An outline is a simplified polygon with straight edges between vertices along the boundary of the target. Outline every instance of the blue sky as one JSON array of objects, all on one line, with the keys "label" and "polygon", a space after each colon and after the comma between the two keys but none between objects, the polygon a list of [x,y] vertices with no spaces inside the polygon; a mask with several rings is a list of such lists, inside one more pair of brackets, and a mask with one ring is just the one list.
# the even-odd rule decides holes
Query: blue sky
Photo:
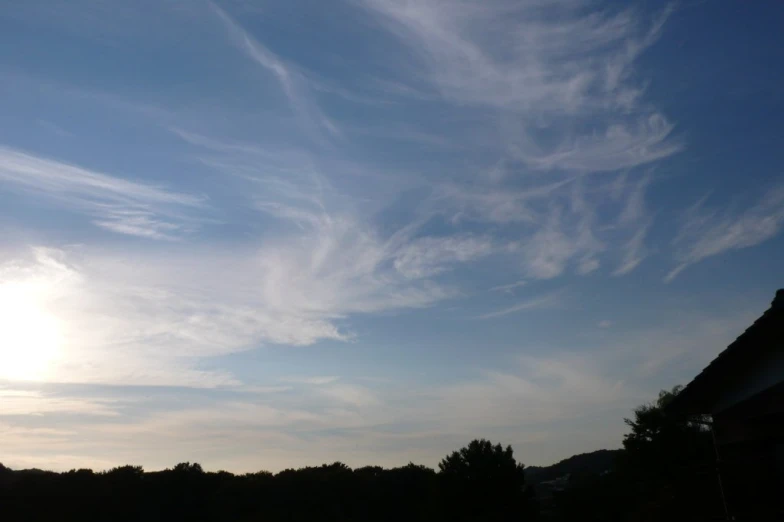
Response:
[{"label": "blue sky", "polygon": [[338,460],[354,465],[431,464],[476,436],[511,443],[524,464],[548,464],[576,453],[620,445],[624,416],[665,387],[686,382],[765,309],[782,281],[784,204],[784,44],[780,30],[784,8],[777,2],[590,3],[573,1],[303,0],[298,2],[224,1],[57,2],[9,0],[0,5],[0,432],[3,463],[11,467],[98,468],[130,463],[157,470],[187,460],[230,471],[272,470]]}]

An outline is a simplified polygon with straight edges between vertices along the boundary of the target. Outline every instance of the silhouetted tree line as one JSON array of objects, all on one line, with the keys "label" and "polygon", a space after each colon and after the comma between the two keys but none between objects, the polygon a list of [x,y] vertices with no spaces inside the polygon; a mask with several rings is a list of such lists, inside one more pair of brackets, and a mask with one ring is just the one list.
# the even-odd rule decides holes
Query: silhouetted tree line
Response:
[{"label": "silhouetted tree line", "polygon": [[216,521],[469,521],[479,520],[494,521],[531,520],[536,511],[532,491],[525,486],[523,465],[517,463],[510,448],[476,439],[466,447],[449,455],[440,463],[438,471],[415,464],[389,469],[373,466],[352,469],[341,463],[287,470],[274,474],[263,472],[241,475],[224,472],[205,472],[198,463],[183,463],[161,472],[145,472],[139,466],[125,466],[98,473],[85,469],[59,473],[36,470],[12,471],[0,466],[0,518],[11,521]]},{"label": "silhouetted tree line", "polygon": [[36,470],[12,471],[0,465],[0,520],[19,521],[279,521],[437,521],[478,522],[546,520],[555,521],[628,521],[721,520],[723,513],[710,432],[706,427],[707,419],[674,419],[663,408],[680,389],[661,393],[656,402],[636,408],[633,419],[625,419],[631,430],[624,440],[624,449],[576,456],[550,467],[527,470],[514,459],[512,449],[481,439],[444,457],[437,470],[414,464],[392,469],[370,466],[352,469],[340,462],[314,467],[237,475],[226,472],[205,472],[198,463],[182,463],[164,471],[146,472],[139,466],[125,466],[98,473],[85,469],[59,473]]},{"label": "silhouetted tree line", "polygon": [[705,417],[691,418],[674,417],[666,409],[666,405],[680,392],[681,386],[669,391],[662,391],[656,401],[635,408],[633,418],[624,419],[631,431],[623,439],[623,449],[614,453],[611,460],[604,471],[579,469],[569,475],[564,488],[554,491],[549,484],[540,482],[535,475],[529,476],[542,502],[542,519],[556,521],[593,521],[598,522],[625,521],[714,521],[726,519],[709,419]]}]

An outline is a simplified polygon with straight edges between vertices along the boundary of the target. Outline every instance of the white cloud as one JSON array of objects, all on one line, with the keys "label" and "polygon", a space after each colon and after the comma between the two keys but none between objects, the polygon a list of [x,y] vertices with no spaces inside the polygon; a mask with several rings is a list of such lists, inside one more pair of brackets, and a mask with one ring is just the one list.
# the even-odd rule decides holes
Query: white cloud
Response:
[{"label": "white cloud", "polygon": [[548,198],[564,186],[566,182],[559,182],[529,190],[507,190],[494,187],[490,188],[470,186],[464,186],[453,184],[436,187],[432,203],[444,212],[448,212],[452,222],[458,223],[462,220],[471,220],[501,224],[532,223],[537,219],[538,215],[534,208],[535,202]]},{"label": "white cloud", "polygon": [[292,386],[275,386],[253,385],[244,385],[235,389],[235,391],[242,393],[263,395],[280,393],[287,392],[292,390]]},{"label": "white cloud", "polygon": [[340,137],[342,134],[337,124],[328,117],[317,105],[308,91],[307,78],[294,69],[262,44],[240,25],[221,8],[213,2],[209,2],[214,11],[224,24],[230,38],[234,44],[253,61],[261,66],[275,76],[290,103],[293,110],[305,126],[307,131],[318,141],[322,140],[323,131],[327,131],[329,135]]},{"label": "white cloud", "polygon": [[437,402],[426,406],[434,417],[432,422],[444,429],[470,433],[472,426],[482,426],[485,432],[502,432],[506,429],[514,430],[559,420],[569,419],[573,421],[588,413],[617,409],[629,403],[629,398],[638,396],[639,392],[631,390],[624,382],[611,377],[589,357],[576,354],[562,353],[547,358],[523,356],[515,363],[509,364],[508,370],[484,372],[482,376],[456,385],[443,387],[436,392]]},{"label": "white cloud", "polygon": [[115,416],[120,415],[113,406],[112,401],[99,399],[89,399],[50,395],[39,391],[6,389],[0,388],[0,418],[5,416],[36,415],[58,413],[99,416]]},{"label": "white cloud", "polygon": [[522,301],[512,306],[478,316],[481,319],[488,319],[500,317],[527,310],[555,308],[561,306],[563,302],[563,292],[557,291],[532,298]]},{"label": "white cloud", "polygon": [[352,313],[363,313],[413,307],[423,307],[453,295],[453,291],[428,281],[417,282],[387,269],[388,262],[396,257],[398,237],[383,240],[372,230],[347,216],[320,215],[312,220],[313,226],[305,230],[302,236],[294,240],[286,241],[262,250],[260,263],[264,270],[263,292],[268,302],[276,303],[281,308],[334,317]]},{"label": "white cloud", "polygon": [[[292,317],[286,314],[256,313],[240,296],[207,291],[196,278],[208,279],[208,273],[186,259],[167,259],[162,266],[149,257],[136,266],[120,257],[38,249],[33,256],[17,257],[0,267],[0,293],[14,286],[23,288],[36,307],[55,317],[61,326],[59,355],[48,372],[48,379],[63,382],[96,382],[138,385],[172,385],[206,387],[234,384],[235,380],[226,374],[200,371],[194,366],[199,357],[219,355],[239,350],[261,340],[307,343],[320,336],[339,336],[335,328],[324,321]],[[213,274],[226,270],[217,262],[212,262]]]},{"label": "white cloud", "polygon": [[[716,320],[685,320],[626,335],[605,319],[588,335],[610,340],[579,355],[538,346],[520,347],[537,355],[442,384],[391,379],[384,382],[318,374],[280,379],[281,385],[246,386],[213,359],[268,343],[297,346],[356,339],[351,327],[357,315],[424,308],[461,294],[436,277],[460,265],[503,256],[514,273],[491,290],[513,295],[482,295],[504,303],[479,318],[498,318],[524,311],[562,306],[566,291],[529,296],[520,289],[529,280],[595,274],[610,266],[616,276],[631,273],[651,253],[646,244],[653,220],[645,200],[648,177],[632,183],[643,167],[681,151],[675,121],[646,99],[644,80],[636,79],[637,58],[659,38],[668,10],[653,21],[637,10],[602,9],[570,0],[470,1],[354,0],[366,6],[406,45],[406,55],[372,55],[384,46],[369,45],[361,54],[378,59],[368,71],[357,61],[350,77],[320,78],[259,42],[236,4],[229,11],[212,4],[209,22],[232,47],[204,46],[242,55],[244,69],[228,79],[268,77],[281,99],[264,106],[252,86],[235,85],[225,111],[217,75],[207,91],[177,90],[164,113],[116,94],[81,93],[82,102],[139,112],[182,138],[198,163],[232,177],[214,193],[245,239],[152,245],[133,252],[115,242],[106,247],[62,246],[22,254],[0,250],[0,304],[37,313],[61,327],[62,345],[41,380],[94,384],[217,388],[212,390],[176,390],[177,404],[156,402],[131,413],[106,399],[104,386],[89,387],[96,397],[0,388],[0,416],[26,418],[0,426],[0,437],[14,462],[48,466],[116,465],[141,459],[155,467],[193,459],[238,470],[319,463],[329,458],[397,464],[453,449],[478,433],[508,442],[549,440],[557,435],[533,424],[600,416],[607,408],[631,408],[668,383],[671,367],[696,369],[733,330]],[[87,214],[94,225],[120,234],[163,240],[183,240],[200,222],[193,214],[206,210],[205,198],[147,182],[133,181],[0,146],[0,180],[7,189],[44,195],[62,208]],[[746,212],[710,212],[700,203],[688,215],[676,241],[676,273],[706,257],[763,241],[781,230],[783,196],[772,194]],[[280,110],[277,101],[298,120],[307,135],[303,149],[263,141],[278,128],[258,115]],[[361,103],[361,118],[378,118],[382,126],[351,121],[360,111],[338,110],[345,121],[336,124],[316,101],[327,93],[335,103]],[[32,426],[39,415],[87,417],[57,430],[42,431]],[[184,128],[218,128],[228,120],[234,142],[200,135]],[[359,132],[385,138],[382,152],[351,141]],[[227,72],[235,62],[217,53],[201,54]],[[194,26],[154,16],[182,36]],[[204,8],[187,6],[188,20],[203,22]],[[352,91],[355,82],[378,87],[368,96]],[[638,391],[629,376],[647,379]],[[388,70],[395,78],[366,77]],[[102,9],[91,30],[112,10]],[[610,184],[611,172],[624,171]]]},{"label": "white cloud", "polygon": [[[30,255],[11,256],[2,268],[3,281],[26,287],[38,284],[42,289],[36,307],[48,310],[64,328],[64,357],[53,366],[52,375],[66,382],[96,382],[214,387],[239,384],[230,374],[198,369],[199,360],[253,348],[263,342],[305,346],[323,339],[348,340],[352,333],[337,325],[350,315],[430,306],[457,293],[422,277],[434,275],[454,263],[466,262],[485,254],[489,244],[485,239],[462,237],[412,240],[417,226],[408,226],[384,238],[363,218],[351,214],[323,176],[309,164],[308,156],[272,154],[254,145],[224,143],[180,130],[180,137],[215,154],[222,172],[235,173],[238,165],[256,169],[241,172],[263,188],[254,186],[249,197],[259,209],[281,221],[265,238],[260,248],[246,244],[225,252],[191,245],[171,251],[141,251],[129,259],[118,253],[87,248],[37,249]],[[98,225],[122,232],[155,237],[176,233],[176,228],[155,222],[156,218],[136,209],[135,200],[145,199],[153,209],[158,202],[198,205],[201,200],[88,172],[66,170],[64,174],[80,174],[66,183],[87,184],[91,200],[98,196],[127,205],[93,204],[103,213]],[[297,229],[287,231],[286,223],[297,224]],[[259,159],[277,159],[260,165]]]},{"label": "white cloud", "polygon": [[570,262],[577,261],[576,269],[579,274],[584,275],[598,269],[600,264],[597,255],[607,248],[595,235],[596,215],[593,205],[586,202],[581,185],[575,184],[569,196],[570,200],[567,208],[557,205],[551,205],[543,222],[529,239],[521,241],[520,248],[522,252],[524,269],[530,277],[541,279],[550,279],[562,274]]},{"label": "white cloud", "polygon": [[496,291],[511,294],[513,294],[515,289],[525,286],[528,282],[524,280],[520,280],[515,282],[503,285],[500,285],[490,288],[490,291]]},{"label": "white cloud", "polygon": [[95,225],[118,233],[158,239],[171,239],[181,234],[183,230],[194,226],[195,219],[187,214],[204,206],[205,198],[184,193],[174,192],[159,186],[128,180],[22,152],[11,148],[0,146],[0,181],[6,182],[8,187],[45,197],[66,208],[92,216]]},{"label": "white cloud", "polygon": [[[654,220],[647,210],[645,202],[645,192],[650,181],[650,177],[645,177],[632,186],[623,209],[618,218],[617,227],[623,231],[630,231],[631,235],[622,246],[622,255],[620,264],[612,274],[618,276],[625,275],[633,271],[645,258],[648,254],[645,242],[648,232]],[[623,187],[613,187],[622,191]]]},{"label": "white cloud", "polygon": [[[167,404],[154,400],[142,411],[107,420],[95,415],[89,423],[63,418],[58,431],[39,432],[26,418],[16,418],[13,425],[0,425],[0,434],[6,438],[6,465],[28,465],[31,444],[48,457],[43,467],[60,469],[78,461],[78,467],[91,466],[101,469],[131,462],[144,465],[146,469],[160,469],[184,460],[198,461],[210,470],[228,466],[234,472],[317,464],[335,458],[358,467],[369,462],[385,465],[401,465],[411,460],[433,465],[434,459],[468,441],[479,425],[489,437],[505,436],[505,442],[538,440],[542,437],[519,429],[570,416],[581,406],[594,405],[611,392],[612,384],[598,384],[594,366],[584,363],[570,369],[571,362],[530,358],[511,363],[505,372],[480,372],[478,376],[452,385],[397,385],[382,391],[347,383],[306,384],[301,395],[277,395],[262,402],[204,397],[198,405],[190,401]],[[510,441],[509,426],[515,426],[518,434]],[[508,407],[515,402],[527,405],[524,409]],[[226,441],[218,449],[214,441]],[[154,389],[144,395],[155,397]]]},{"label": "white cloud", "polygon": [[538,1],[476,3],[461,1],[446,4],[432,0],[416,2],[401,0],[366,0],[362,4],[380,15],[387,28],[407,43],[427,67],[427,73],[444,95],[459,102],[481,104],[513,109],[579,110],[589,100],[595,104],[624,106],[634,99],[638,89],[625,84],[632,61],[658,38],[664,18],[655,20],[647,30],[631,10],[614,13],[586,13],[582,6],[568,2],[545,4]]},{"label": "white cloud", "polygon": [[[578,3],[523,1],[513,3],[493,0],[480,3],[465,1],[445,3],[432,0],[413,2],[402,0],[363,0],[362,4],[419,59],[424,80],[432,83],[446,99],[460,106],[469,105],[501,110],[507,119],[519,115],[524,129],[519,137],[505,135],[510,154],[536,169],[557,169],[584,172],[609,171],[632,167],[664,158],[680,150],[680,144],[669,139],[673,126],[662,114],[639,103],[645,89],[633,80],[633,64],[643,52],[657,41],[671,9],[666,7],[659,16],[649,21],[633,10],[615,11],[590,11]],[[537,129],[544,126],[561,137],[552,150],[544,150],[535,140]],[[591,118],[591,128],[603,130],[574,134],[583,118]],[[632,109],[643,116],[631,117]]]},{"label": "white cloud", "polygon": [[326,397],[348,405],[360,408],[371,406],[378,403],[378,400],[373,392],[368,388],[361,386],[346,384],[333,384],[317,389],[318,393]]},{"label": "white cloud", "polygon": [[335,376],[315,376],[313,377],[290,377],[279,379],[283,382],[300,384],[315,385],[315,386],[329,384],[337,382],[341,377]]},{"label": "white cloud", "polygon": [[361,0],[361,4],[419,60],[414,67],[421,82],[430,83],[456,111],[467,114],[466,107],[479,110],[483,139],[476,140],[476,149],[496,156],[493,169],[477,168],[468,182],[453,181],[436,185],[427,210],[445,216],[455,227],[469,221],[503,226],[512,240],[508,250],[520,253],[523,275],[537,279],[556,278],[569,271],[585,276],[600,270],[611,257],[615,275],[630,274],[649,254],[646,242],[653,221],[643,201],[648,178],[621,189],[622,206],[612,219],[604,209],[617,201],[613,185],[589,173],[627,171],[667,158],[682,149],[682,143],[673,137],[674,124],[659,110],[642,100],[644,88],[635,78],[635,60],[658,39],[671,9],[667,6],[654,18],[632,9],[597,11],[575,3],[509,2],[455,2],[388,0]]},{"label": "white cloud", "polygon": [[694,304],[678,300],[672,311],[650,324],[632,331],[615,329],[613,340],[596,353],[596,358],[604,360],[604,364],[614,364],[623,369],[627,379],[652,383],[660,388],[668,388],[676,384],[685,384],[689,381],[744,331],[765,309],[758,309],[759,303],[750,302],[744,297],[722,303],[710,312],[696,308]]},{"label": "white cloud", "polygon": [[[140,252],[132,257],[83,248],[34,250],[31,255],[14,255],[0,267],[0,291],[19,286],[35,301],[32,306],[52,315],[62,327],[62,356],[53,365],[50,378],[64,382],[93,382],[210,387],[238,384],[229,374],[198,369],[198,360],[253,348],[261,343],[308,345],[323,339],[347,340],[352,335],[338,326],[337,321],[351,315],[429,306],[455,293],[431,281],[413,281],[411,273],[401,274],[391,263],[399,257],[396,239],[381,241],[373,232],[350,218],[322,215],[300,233],[266,241],[262,248],[236,247],[229,253],[190,248],[181,252]],[[444,263],[459,262],[467,254],[446,249]],[[430,256],[418,266],[433,271],[440,261]]]},{"label": "white cloud", "polygon": [[609,126],[604,132],[579,136],[570,143],[564,143],[557,149],[546,154],[520,147],[515,149],[516,155],[532,167],[538,169],[560,169],[581,172],[615,171],[633,167],[665,158],[682,150],[682,145],[678,142],[668,139],[674,127],[661,114],[655,113],[631,126],[626,124],[616,123]]},{"label": "white cloud", "polygon": [[[32,465],[30,454],[47,455],[35,465],[60,469],[89,466],[101,469],[130,462],[144,465],[148,469],[161,469],[183,460],[198,461],[208,469],[226,468],[238,472],[316,464],[338,459],[356,467],[370,462],[394,467],[412,460],[434,466],[436,459],[476,436],[477,428],[486,437],[512,444],[527,463],[546,464],[577,452],[619,444],[625,428],[621,418],[661,389],[691,377],[753,320],[755,313],[736,315],[737,306],[731,306],[728,314],[705,315],[703,309],[678,309],[676,321],[661,316],[649,327],[636,331],[606,330],[601,346],[578,352],[547,347],[522,346],[520,355],[503,361],[503,367],[476,369],[476,374],[443,384],[407,379],[362,387],[347,379],[322,376],[289,379],[290,391],[263,396],[200,396],[199,401],[181,400],[171,403],[160,400],[155,389],[143,391],[149,403],[135,414],[123,411],[121,416],[90,415],[90,422],[63,419],[56,430],[41,430],[28,415],[0,421],[0,435],[6,445],[5,465]],[[584,422],[601,424],[590,428],[593,437],[559,439],[563,425],[580,426]],[[58,396],[74,401],[90,400],[60,392]]]},{"label": "white cloud", "polygon": [[758,203],[740,212],[729,210],[705,209],[705,199],[701,199],[686,211],[677,235],[673,242],[675,249],[675,259],[678,264],[665,278],[665,282],[670,282],[686,268],[707,258],[729,251],[751,247],[761,243],[777,235],[784,223],[784,187],[776,187],[768,192]]},{"label": "white cloud", "polygon": [[150,212],[137,210],[113,210],[109,209],[103,219],[94,221],[93,224],[100,227],[117,233],[153,239],[176,239],[177,232],[181,230],[182,225],[156,219],[155,214]]},{"label": "white cloud", "polygon": [[648,226],[643,226],[636,231],[630,240],[628,240],[624,246],[624,253],[620,264],[613,273],[618,276],[625,275],[633,271],[643,260],[645,256],[645,248],[644,243],[648,230]]},{"label": "white cloud", "polygon": [[542,279],[549,279],[561,275],[565,269],[567,264],[579,249],[573,238],[568,236],[562,228],[561,210],[554,208],[547,221],[522,248],[525,269],[530,277]]},{"label": "white cloud", "polygon": [[408,243],[395,254],[394,265],[397,271],[406,277],[414,279],[435,275],[447,269],[449,265],[458,262],[464,263],[489,255],[493,250],[493,245],[490,239],[481,237],[461,236],[453,236],[451,237],[424,237]]},{"label": "white cloud", "polygon": [[[460,235],[429,237],[416,237],[424,220],[415,220],[383,236],[369,216],[356,211],[353,200],[339,193],[308,153],[300,151],[281,154],[264,150],[248,144],[228,143],[178,131],[179,135],[191,143],[212,150],[218,157],[210,164],[226,175],[239,173],[259,185],[248,192],[255,208],[275,218],[283,225],[294,225],[297,233],[269,240],[261,253],[261,262],[267,266],[268,298],[274,301],[291,299],[307,304],[309,310],[334,310],[333,304],[319,300],[323,294],[328,301],[340,293],[342,302],[353,303],[348,310],[341,310],[338,314],[424,306],[455,294],[454,290],[441,287],[426,281],[417,284],[414,280],[432,277],[460,263],[471,262],[493,253],[492,239],[482,236]],[[277,288],[276,279],[285,280],[284,288]],[[299,289],[299,281],[307,286]]]},{"label": "white cloud", "polygon": [[490,223],[504,227],[504,232],[513,239],[501,250],[520,255],[522,269],[525,275],[534,279],[552,279],[572,270],[582,276],[600,269],[608,258],[619,263],[613,273],[617,275],[628,274],[642,262],[648,254],[645,241],[653,219],[645,203],[645,193],[650,180],[646,177],[636,182],[591,182],[583,178],[568,178],[563,181],[526,189],[481,188],[452,185],[440,188],[433,197],[431,205],[455,223],[466,222]]},{"label": "white cloud", "polygon": [[435,212],[444,214],[455,225],[473,221],[516,227],[511,250],[521,254],[524,275],[541,280],[557,277],[570,270],[583,276],[600,270],[610,255],[617,264],[614,275],[630,274],[648,255],[646,240],[653,221],[644,206],[643,195],[647,181],[623,193],[627,205],[612,223],[596,210],[612,200],[612,190],[594,177],[586,178],[583,186],[574,183],[585,174],[634,169],[671,156],[684,148],[682,142],[673,136],[675,125],[659,109],[644,101],[644,83],[635,78],[635,63],[641,54],[658,40],[672,8],[666,7],[652,18],[635,10],[600,10],[570,2],[519,1],[455,2],[388,0],[361,0],[361,4],[408,49],[404,63],[417,83],[430,84],[456,112],[466,113],[466,107],[481,110],[482,133],[475,147],[498,156],[493,169],[479,169],[470,182],[437,185],[431,202]]}]

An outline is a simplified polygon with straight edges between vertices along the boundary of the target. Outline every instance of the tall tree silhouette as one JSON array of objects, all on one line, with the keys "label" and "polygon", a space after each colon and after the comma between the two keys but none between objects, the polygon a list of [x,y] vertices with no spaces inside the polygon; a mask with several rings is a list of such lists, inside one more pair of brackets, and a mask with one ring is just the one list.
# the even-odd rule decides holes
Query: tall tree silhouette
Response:
[{"label": "tall tree silhouette", "polygon": [[511,446],[504,448],[499,444],[494,445],[485,439],[473,440],[468,446],[450,454],[439,463],[439,475],[445,509],[452,520],[474,520],[493,521],[522,520],[531,517],[534,510],[533,493],[525,485],[524,465],[516,463]]},{"label": "tall tree silhouette", "polygon": [[624,438],[623,444],[626,451],[621,460],[624,479],[636,489],[631,495],[636,498],[635,504],[655,519],[704,519],[713,515],[720,516],[723,512],[720,487],[716,467],[716,456],[710,430],[710,419],[704,416],[688,418],[676,417],[665,408],[683,388],[677,386],[671,390],[662,390],[655,401],[634,409],[634,418],[624,420],[631,430]]}]

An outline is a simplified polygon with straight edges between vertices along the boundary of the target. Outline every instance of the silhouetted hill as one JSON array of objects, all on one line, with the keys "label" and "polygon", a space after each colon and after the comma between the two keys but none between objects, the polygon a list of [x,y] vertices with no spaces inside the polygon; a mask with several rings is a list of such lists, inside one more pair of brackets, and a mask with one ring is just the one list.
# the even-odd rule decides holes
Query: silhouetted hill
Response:
[{"label": "silhouetted hill", "polygon": [[567,474],[578,475],[587,474],[598,475],[605,471],[614,469],[616,459],[623,450],[598,450],[593,452],[575,455],[550,466],[541,467],[535,466],[525,467],[526,481],[533,485],[546,481],[553,480]]}]

